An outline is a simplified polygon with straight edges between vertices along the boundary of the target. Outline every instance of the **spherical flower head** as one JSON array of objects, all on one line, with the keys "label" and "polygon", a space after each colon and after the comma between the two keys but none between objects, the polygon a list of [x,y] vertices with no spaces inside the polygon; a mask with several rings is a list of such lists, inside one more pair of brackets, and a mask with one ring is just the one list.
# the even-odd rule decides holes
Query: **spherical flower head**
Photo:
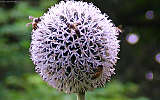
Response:
[{"label": "spherical flower head", "polygon": [[36,65],[35,69],[40,75],[47,83],[55,88],[60,91],[63,91],[67,93],[78,93],[83,92],[94,89],[94,88],[103,87],[108,80],[109,80],[115,69],[114,66],[116,64],[118,57],[117,57],[119,50],[119,40],[116,38],[119,33],[117,29],[111,21],[106,14],[102,14],[100,10],[91,3],[88,3],[80,1],[68,1],[66,2],[62,1],[56,5],[51,7],[47,13],[40,17],[41,21],[37,23],[37,28],[32,30],[32,39],[30,47],[31,58],[35,65]]}]

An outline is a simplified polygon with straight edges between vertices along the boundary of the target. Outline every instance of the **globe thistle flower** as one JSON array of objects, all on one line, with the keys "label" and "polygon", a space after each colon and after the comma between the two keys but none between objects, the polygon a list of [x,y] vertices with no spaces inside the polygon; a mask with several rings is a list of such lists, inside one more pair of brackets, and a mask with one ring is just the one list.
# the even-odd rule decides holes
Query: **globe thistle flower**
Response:
[{"label": "globe thistle flower", "polygon": [[36,67],[35,68],[36,72],[40,74],[44,81],[45,81],[50,85],[60,91],[63,91],[67,93],[83,93],[94,88],[103,87],[108,80],[110,80],[111,75],[114,74],[114,69],[115,71],[114,65],[116,64],[118,57],[117,57],[119,50],[119,41],[116,36],[120,33],[111,21],[106,14],[102,14],[100,10],[95,6],[91,3],[84,2],[80,1],[61,1],[60,3],[48,9],[50,10],[38,19],[40,20],[36,20],[32,23],[33,27],[32,34],[32,39],[30,47],[31,58],[34,63]]}]

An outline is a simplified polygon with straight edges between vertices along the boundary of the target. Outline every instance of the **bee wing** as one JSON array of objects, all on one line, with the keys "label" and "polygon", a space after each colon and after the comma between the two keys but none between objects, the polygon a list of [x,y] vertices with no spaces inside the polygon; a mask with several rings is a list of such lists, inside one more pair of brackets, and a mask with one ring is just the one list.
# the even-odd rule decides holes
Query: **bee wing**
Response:
[{"label": "bee wing", "polygon": [[27,27],[31,24],[33,23],[31,22],[26,24]]},{"label": "bee wing", "polygon": [[29,19],[32,20],[35,18],[33,16],[29,16]]}]

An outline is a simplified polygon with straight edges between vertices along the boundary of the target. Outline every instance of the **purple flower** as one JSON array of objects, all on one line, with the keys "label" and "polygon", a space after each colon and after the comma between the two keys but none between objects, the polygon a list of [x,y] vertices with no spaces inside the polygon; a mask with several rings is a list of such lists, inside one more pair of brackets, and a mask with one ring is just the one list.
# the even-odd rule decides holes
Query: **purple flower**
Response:
[{"label": "purple flower", "polygon": [[111,21],[106,14],[102,14],[100,10],[91,3],[88,3],[80,1],[62,1],[56,5],[51,7],[47,13],[40,17],[40,21],[35,24],[36,25],[32,31],[32,39],[30,47],[31,58],[35,65],[36,65],[35,69],[40,75],[47,83],[60,91],[63,91],[67,93],[76,93],[85,92],[85,91],[104,86],[114,72],[115,68],[113,67],[116,63],[118,58],[117,56],[119,51],[119,40],[117,40],[117,36],[119,33],[117,29]]}]

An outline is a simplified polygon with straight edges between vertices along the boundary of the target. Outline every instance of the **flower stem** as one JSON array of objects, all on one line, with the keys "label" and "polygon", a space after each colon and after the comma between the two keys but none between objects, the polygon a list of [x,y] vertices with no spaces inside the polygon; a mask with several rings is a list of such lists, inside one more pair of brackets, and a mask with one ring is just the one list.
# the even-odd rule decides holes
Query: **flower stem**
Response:
[{"label": "flower stem", "polygon": [[85,100],[85,92],[81,93],[77,93],[77,100]]}]

